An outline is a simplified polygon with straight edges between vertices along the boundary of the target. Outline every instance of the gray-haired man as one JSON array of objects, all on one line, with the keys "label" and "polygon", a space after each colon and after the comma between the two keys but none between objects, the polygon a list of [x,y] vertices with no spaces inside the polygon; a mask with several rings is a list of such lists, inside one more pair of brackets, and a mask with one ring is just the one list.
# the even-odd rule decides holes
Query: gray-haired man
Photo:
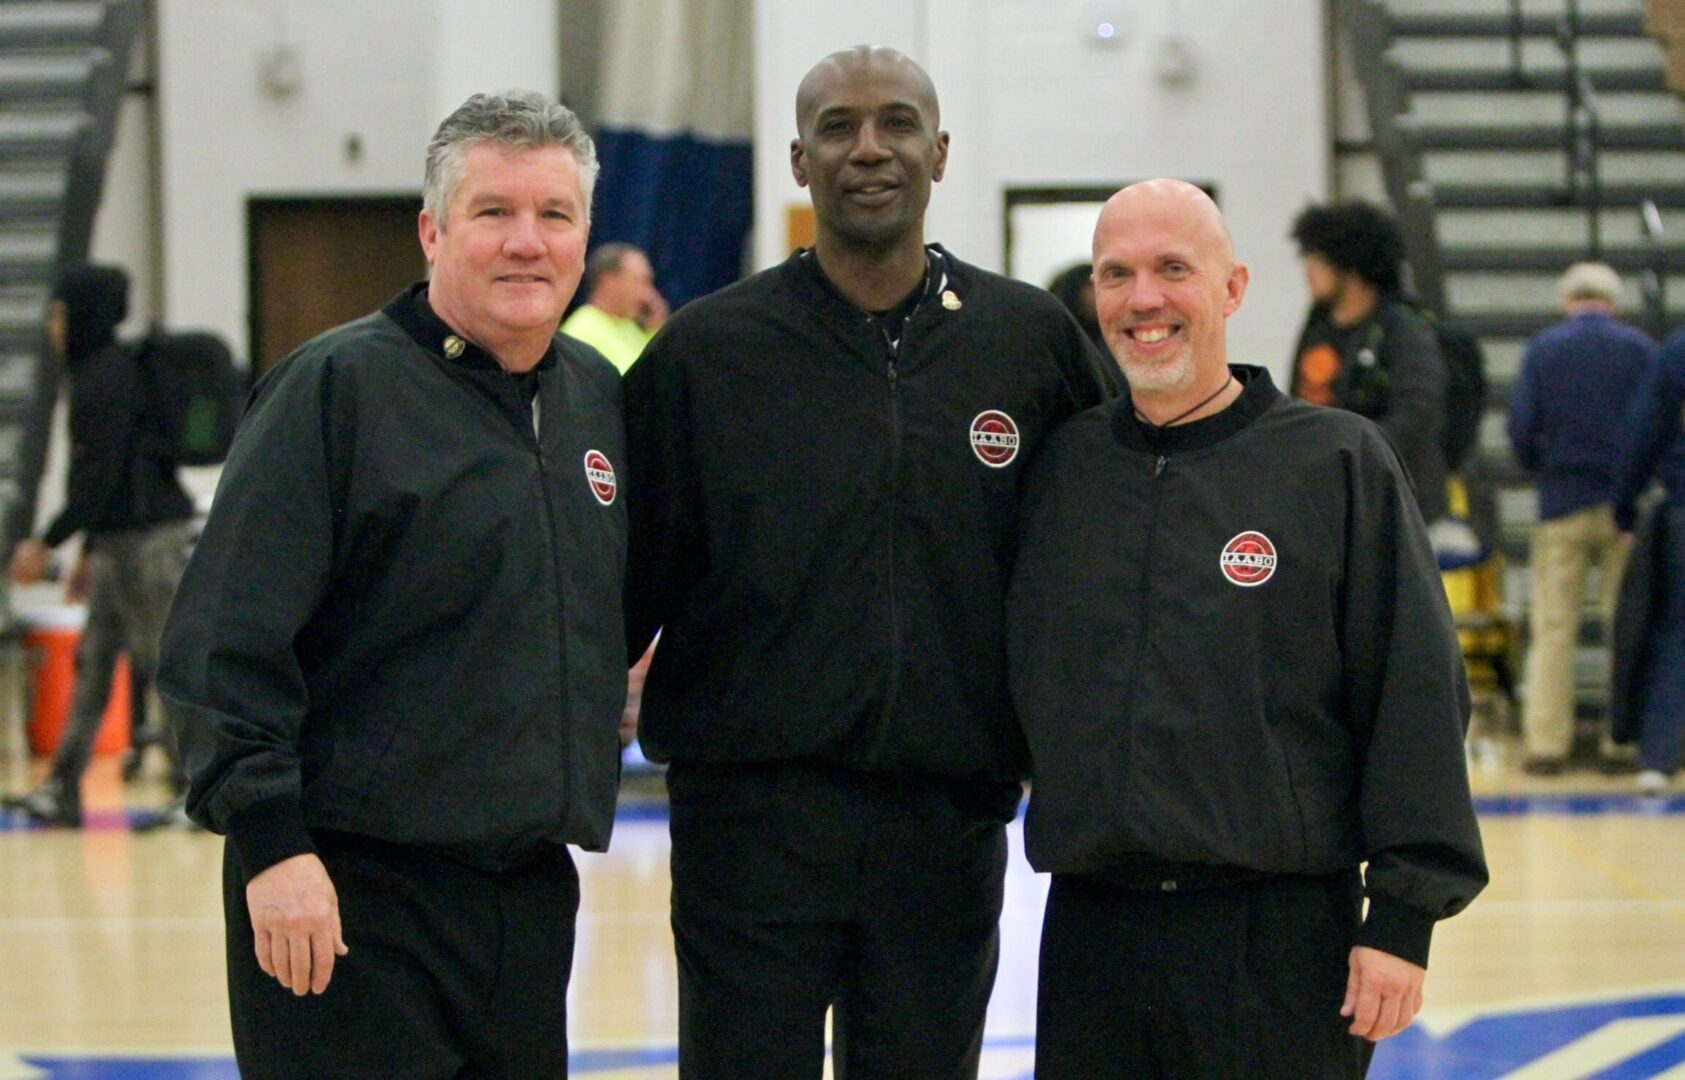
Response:
[{"label": "gray-haired man", "polygon": [[242,1076],[564,1076],[566,1071],[565,1003],[579,884],[565,845],[606,846],[614,805],[625,658],[619,611],[626,527],[615,474],[622,457],[619,376],[594,352],[555,333],[581,275],[596,155],[574,114],[539,94],[476,95],[444,121],[428,150],[420,237],[432,274],[375,313],[312,340],[276,368],[256,389],[165,633],[162,691],[183,709],[191,815],[224,834],[230,1000]]}]

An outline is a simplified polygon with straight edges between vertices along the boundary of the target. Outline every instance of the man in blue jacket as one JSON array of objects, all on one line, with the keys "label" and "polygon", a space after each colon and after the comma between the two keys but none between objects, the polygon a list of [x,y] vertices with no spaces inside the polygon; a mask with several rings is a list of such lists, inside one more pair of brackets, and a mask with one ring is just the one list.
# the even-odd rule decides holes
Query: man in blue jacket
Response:
[{"label": "man in blue jacket", "polygon": [[1640,770],[1637,779],[1641,792],[1658,795],[1668,788],[1679,766],[1682,727],[1685,723],[1685,433],[1681,433],[1685,404],[1685,331],[1670,337],[1652,364],[1635,399],[1626,451],[1617,470],[1613,514],[1616,527],[1629,534],[1635,526],[1636,502],[1654,475],[1667,487],[1667,504],[1656,511],[1665,515],[1661,553],[1658,562],[1661,596],[1652,605],[1652,623],[1646,646],[1640,722]]},{"label": "man in blue jacket", "polygon": [[[1615,270],[1603,263],[1585,262],[1573,265],[1561,276],[1559,292],[1567,320],[1540,333],[1528,344],[1510,401],[1509,434],[1517,462],[1537,476],[1540,520],[1532,536],[1531,640],[1522,723],[1528,773],[1551,776],[1561,771],[1571,748],[1575,702],[1574,660],[1589,565],[1600,566],[1599,613],[1608,628],[1626,558],[1611,511],[1615,471],[1622,443],[1622,419],[1656,352],[1650,337],[1614,318],[1621,286]],[[1611,748],[1605,733],[1603,751]]]}]

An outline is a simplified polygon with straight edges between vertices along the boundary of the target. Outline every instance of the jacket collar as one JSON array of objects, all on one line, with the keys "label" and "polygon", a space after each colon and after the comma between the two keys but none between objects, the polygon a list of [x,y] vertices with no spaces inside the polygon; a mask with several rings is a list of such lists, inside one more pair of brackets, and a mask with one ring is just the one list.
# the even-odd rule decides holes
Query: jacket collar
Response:
[{"label": "jacket collar", "polygon": [[[495,357],[474,343],[458,334],[439,317],[428,302],[426,281],[419,281],[409,286],[385,305],[382,311],[425,351],[467,369],[498,371],[502,370]],[[557,362],[557,347],[554,338],[534,371],[543,371],[554,367]]]},{"label": "jacket collar", "polygon": [[1160,429],[1136,419],[1132,399],[1126,394],[1111,404],[1111,429],[1117,442],[1127,449],[1160,456],[1191,452],[1221,443],[1247,427],[1281,398],[1267,370],[1258,366],[1230,364],[1230,371],[1243,387],[1241,395],[1223,411],[1193,422]]},{"label": "jacket collar", "polygon": [[[802,248],[793,253],[778,270],[783,283],[805,301],[841,318],[855,320],[864,314],[863,310],[847,299],[823,273],[812,248]],[[963,301],[970,279],[963,265],[940,245],[932,243],[925,246],[928,258],[928,271],[923,284],[927,302],[939,302],[945,292],[952,292],[956,298]]]}]

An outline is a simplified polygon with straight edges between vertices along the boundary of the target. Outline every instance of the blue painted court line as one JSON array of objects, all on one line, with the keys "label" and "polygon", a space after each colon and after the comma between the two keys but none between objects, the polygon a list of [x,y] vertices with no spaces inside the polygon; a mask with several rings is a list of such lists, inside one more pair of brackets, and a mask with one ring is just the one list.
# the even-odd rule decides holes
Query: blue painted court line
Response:
[{"label": "blue painted court line", "polygon": [[[1596,793],[1592,794],[1542,794],[1481,796],[1474,800],[1479,815],[1498,817],[1623,815],[1637,817],[1664,817],[1685,815],[1685,793],[1660,797],[1621,793]],[[154,811],[105,809],[86,812],[83,829],[93,831],[130,829],[135,821],[151,815]],[[665,822],[668,818],[668,806],[661,798],[622,804],[617,811],[617,820],[629,822]],[[41,829],[19,812],[0,810],[0,833]],[[1021,819],[1028,802],[1020,804],[1018,813]]]},{"label": "blue painted court line", "polygon": [[1685,814],[1685,794],[1675,794],[1661,797],[1622,793],[1599,793],[1595,794],[1549,794],[1486,796],[1474,799],[1477,814],[1494,816],[1554,815],[1563,816],[1627,815],[1638,817],[1667,816]]},{"label": "blue painted court line", "polygon": [[[1574,1044],[1616,1021],[1641,1017],[1685,1016],[1685,995],[1668,993],[1617,1000],[1546,1006],[1477,1017],[1441,1038],[1431,1035],[1418,1025],[1379,1045],[1369,1075],[1372,1080],[1494,1080]],[[78,1057],[27,1055],[21,1060],[46,1074],[47,1080],[237,1080],[232,1057],[179,1058],[94,1056]],[[677,1062],[677,1047],[663,1046],[576,1050],[570,1057],[570,1075],[585,1077],[636,1069],[673,1067]],[[1587,1080],[1650,1080],[1685,1064],[1685,1035],[1674,1035],[1647,1046],[1635,1045],[1628,1057]],[[1033,1048],[1034,1036],[1019,1036],[987,1040],[984,1055]],[[1031,1080],[1028,1072],[1010,1080]]]}]

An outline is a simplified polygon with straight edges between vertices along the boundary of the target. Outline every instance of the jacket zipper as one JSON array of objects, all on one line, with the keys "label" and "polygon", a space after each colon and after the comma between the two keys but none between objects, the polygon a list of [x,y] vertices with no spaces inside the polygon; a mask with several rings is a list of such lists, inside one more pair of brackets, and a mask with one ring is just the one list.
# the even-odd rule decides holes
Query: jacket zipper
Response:
[{"label": "jacket zipper", "polygon": [[[1126,711],[1133,714],[1133,706],[1139,691],[1139,680],[1148,650],[1152,623],[1150,590],[1153,573],[1153,557],[1160,514],[1163,485],[1161,481],[1168,463],[1167,457],[1161,454],[1155,457],[1147,518],[1147,531],[1141,550],[1139,584],[1139,605],[1140,615],[1133,669],[1130,676]],[[1138,758],[1139,725],[1128,723],[1127,762],[1123,771],[1125,783]],[[1126,798],[1118,803],[1124,812],[1128,812]]]},{"label": "jacket zipper", "polygon": [[[891,339],[885,331],[891,438],[890,479],[890,508],[887,543],[888,565],[888,592],[891,645],[889,681],[884,704],[884,714],[887,719],[893,716],[898,697],[901,678],[903,643],[898,598],[897,575],[897,538],[899,511],[899,479],[902,444],[902,425],[899,403],[900,399],[899,378],[897,365],[900,341]],[[906,322],[901,329],[903,341],[906,333]]]},{"label": "jacket zipper", "polygon": [[[558,553],[560,532],[550,484],[547,464],[538,430],[541,413],[536,412],[538,397],[537,393],[524,409],[526,422],[517,425],[524,433],[538,468],[543,498],[545,517],[551,541],[549,545],[553,566],[558,617],[557,628],[560,664],[557,672],[562,695],[560,705],[565,717],[568,708],[566,615],[562,563]],[[571,724],[563,722],[560,743],[563,782],[560,824],[565,828],[571,817],[571,804],[574,786],[571,768]],[[509,374],[510,385],[518,405],[524,397],[513,375]]]}]

